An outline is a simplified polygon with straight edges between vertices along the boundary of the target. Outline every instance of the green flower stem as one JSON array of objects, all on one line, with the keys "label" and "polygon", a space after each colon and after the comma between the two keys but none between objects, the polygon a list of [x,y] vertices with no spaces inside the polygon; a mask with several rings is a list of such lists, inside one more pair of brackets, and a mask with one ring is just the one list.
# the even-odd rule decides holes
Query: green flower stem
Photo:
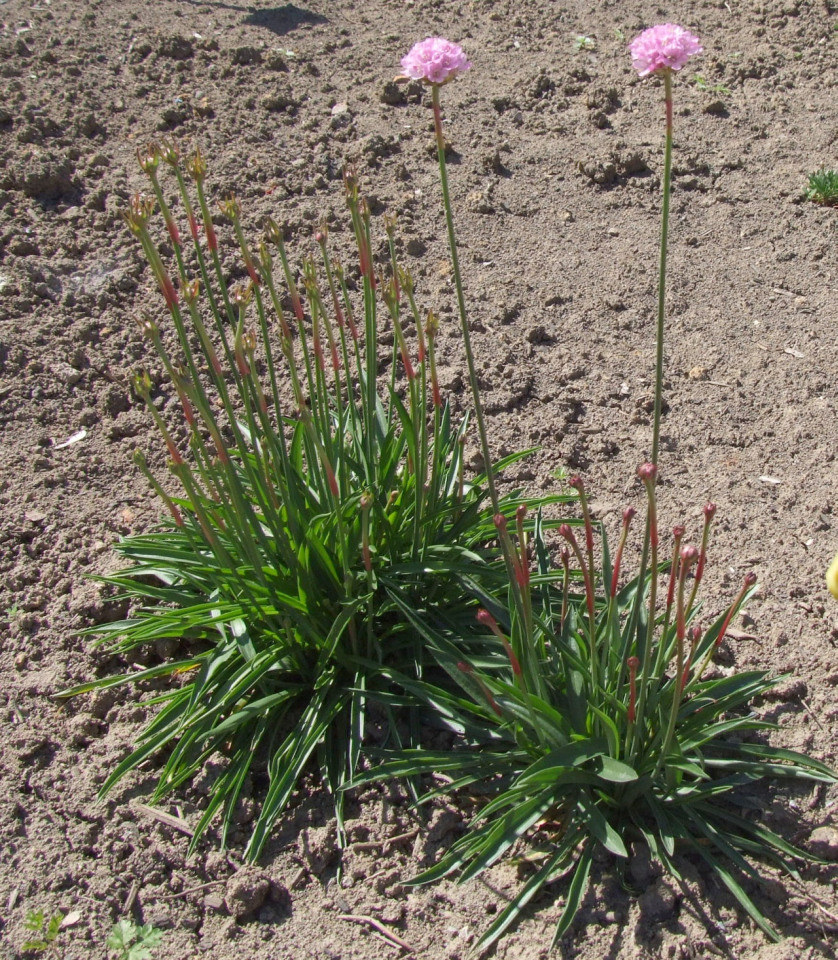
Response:
[{"label": "green flower stem", "polygon": [[[660,438],[660,425],[662,406],[666,273],[668,246],[668,229],[670,206],[673,124],[672,69],[664,69],[662,73],[664,82],[665,108],[665,155],[663,189],[662,216],[656,334],[655,390],[651,463],[658,466]],[[647,518],[638,581],[643,584],[648,568],[650,549],[650,526]],[[642,591],[639,590],[632,614],[632,631],[638,626],[639,608]],[[647,669],[644,665],[640,683],[644,694]],[[653,565],[653,579],[658,574]],[[639,719],[636,729],[640,729]]]},{"label": "green flower stem", "polygon": [[[675,734],[679,709],[682,701],[683,691],[684,652],[686,633],[684,596],[686,578],[691,562],[686,560],[682,556],[679,568],[677,594],[676,630],[677,634],[675,675],[671,682],[673,691],[669,718],[665,738],[657,759],[652,779],[656,780],[661,768],[669,754]],[[669,769],[667,773],[667,782],[672,783]]]},{"label": "green flower stem", "polygon": [[668,229],[670,205],[673,126],[672,71],[666,68],[663,72],[665,96],[666,124],[662,214],[656,343],[656,372],[652,451],[651,462],[657,465],[659,454],[660,426],[662,403],[663,367],[664,355],[663,351],[664,337],[666,275],[668,243]]},{"label": "green flower stem", "polygon": [[[648,546],[651,563],[651,579],[648,608],[648,617],[641,658],[640,682],[634,733],[629,762],[633,761],[641,744],[637,741],[644,731],[644,721],[650,675],[651,657],[655,630],[658,577],[658,531],[655,486],[657,477],[656,473],[644,479],[648,498],[648,512],[646,528],[646,543],[644,547],[644,555]],[[642,597],[645,571],[638,582],[638,592]]]},{"label": "green flower stem", "polygon": [[476,419],[489,492],[494,512],[498,513],[499,505],[494,479],[488,439],[485,426],[467,320],[463,288],[458,258],[457,247],[448,183],[443,130],[440,103],[439,84],[431,84],[432,99],[442,193],[447,225],[450,253],[454,275],[462,332]]}]

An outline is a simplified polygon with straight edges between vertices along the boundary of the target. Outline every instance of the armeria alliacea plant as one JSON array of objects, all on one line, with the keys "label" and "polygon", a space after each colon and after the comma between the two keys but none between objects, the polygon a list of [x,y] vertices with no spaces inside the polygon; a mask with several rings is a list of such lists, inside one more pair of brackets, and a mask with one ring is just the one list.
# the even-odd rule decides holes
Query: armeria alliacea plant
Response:
[{"label": "armeria alliacea plant", "polygon": [[758,734],[776,726],[754,715],[749,704],[779,682],[760,670],[728,673],[712,663],[734,617],[753,593],[757,577],[748,572],[730,608],[704,626],[696,593],[704,576],[714,504],[706,505],[699,546],[684,543],[684,527],[676,527],[668,557],[662,555],[655,490],[656,468],[648,463],[639,470],[646,491],[652,562],[646,575],[623,582],[623,554],[635,510],[627,508],[613,562],[603,533],[599,561],[595,557],[596,531],[580,479],[570,480],[580,494],[585,538],[580,542],[570,524],[561,525],[563,585],[559,591],[549,581],[548,551],[538,523],[531,536],[520,526],[508,532],[505,518],[497,517],[502,543],[516,572],[507,605],[484,595],[476,618],[486,631],[479,659],[465,660],[460,626],[429,607],[407,613],[440,663],[463,689],[460,695],[392,673],[391,680],[427,698],[450,728],[464,737],[461,748],[438,752],[407,750],[360,779],[438,773],[451,777],[419,801],[462,790],[487,798],[464,834],[435,865],[410,882],[421,885],[453,873],[460,882],[476,877],[516,845],[537,868],[480,937],[478,951],[491,947],[546,884],[565,877],[565,901],[552,944],[568,932],[586,892],[594,859],[604,850],[625,866],[633,844],[641,841],[669,874],[682,881],[681,854],[703,860],[765,933],[776,939],[776,933],[745,888],[760,877],[753,861],[763,861],[796,877],[795,861],[812,858],[743,812],[750,784],[793,779],[836,783],[836,774],[817,760],[766,743]]},{"label": "armeria alliacea plant", "polygon": [[[493,590],[507,575],[495,539],[494,513],[514,517],[521,501],[514,492],[498,498],[492,475],[524,454],[515,454],[471,477],[463,465],[468,418],[456,423],[436,378],[437,318],[418,310],[412,277],[396,260],[392,222],[387,223],[389,262],[379,266],[373,261],[370,216],[351,171],[346,174],[347,203],[359,266],[354,278],[333,256],[325,230],[319,231],[298,275],[287,256],[281,228],[270,220],[266,240],[253,250],[244,236],[239,202],[232,196],[220,202],[241,262],[242,281],[227,283],[205,183],[206,164],[199,151],[184,161],[174,147],[153,145],[140,156],[153,196],[134,198],[125,219],[143,249],[165,304],[165,320],[145,314],[140,324],[176,402],[166,413],[146,371],[134,383],[159,429],[169,459],[169,479],[158,477],[138,452],[136,462],[169,510],[166,528],[120,541],[116,551],[132,565],[105,580],[134,605],[128,619],[92,628],[117,652],[127,652],[165,638],[182,641],[180,657],[84,685],[68,693],[128,683],[151,684],[159,711],[103,786],[103,794],[150,757],[164,764],[154,795],[161,798],[196,775],[211,756],[221,761],[207,805],[194,827],[196,841],[220,811],[224,841],[237,803],[253,777],[265,783],[247,852],[257,856],[310,759],[316,756],[326,786],[334,794],[341,839],[342,784],[352,775],[364,744],[366,703],[389,663],[416,680],[428,664],[422,637],[402,611],[423,606],[468,609],[466,584]],[[191,243],[185,243],[158,176],[167,167],[172,171]],[[389,322],[394,344],[388,370],[380,374],[379,329]],[[174,256],[166,263],[151,215],[157,206]],[[407,727],[410,744],[418,743],[419,718],[413,709]],[[389,735],[401,745],[398,723],[389,724]]]}]

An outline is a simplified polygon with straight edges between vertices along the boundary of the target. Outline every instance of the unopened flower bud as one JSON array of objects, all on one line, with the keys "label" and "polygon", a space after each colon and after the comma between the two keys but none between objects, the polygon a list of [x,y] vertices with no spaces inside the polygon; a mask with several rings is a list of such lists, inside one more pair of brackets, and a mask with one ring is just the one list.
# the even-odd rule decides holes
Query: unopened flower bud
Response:
[{"label": "unopened flower bud", "polygon": [[519,522],[524,520],[528,511],[528,507],[526,503],[521,503],[518,507],[516,511],[516,518]]},{"label": "unopened flower bud", "polygon": [[413,277],[408,268],[399,266],[398,269],[398,281],[401,287],[409,297],[413,293],[414,287]]},{"label": "unopened flower bud", "polygon": [[655,464],[647,462],[638,467],[637,474],[641,481],[645,484],[650,482],[654,482],[657,476],[657,467]]},{"label": "unopened flower bud", "polygon": [[141,370],[136,373],[133,378],[133,385],[136,393],[143,398],[148,399],[152,387],[150,376],[146,370]]},{"label": "unopened flower bud", "polygon": [[624,509],[622,516],[624,526],[627,527],[631,522],[636,515],[636,508],[629,506]]},{"label": "unopened flower bud", "polygon": [[757,575],[752,571],[746,575],[744,583],[746,587],[750,587],[754,585],[757,581]]},{"label": "unopened flower bud", "polygon": [[200,282],[197,278],[190,281],[181,283],[181,295],[184,301],[188,305],[196,302],[200,292]]},{"label": "unopened flower bud", "polygon": [[578,475],[574,475],[568,480],[568,484],[571,488],[575,489],[580,492],[584,492],[584,485],[582,479]]},{"label": "unopened flower bud", "polygon": [[269,241],[279,246],[283,240],[283,232],[277,222],[272,218],[268,218],[266,225],[266,233]]},{"label": "unopened flower bud", "polygon": [[693,545],[685,545],[680,552],[680,557],[681,563],[684,567],[688,567],[697,560],[699,553],[698,549]]},{"label": "unopened flower bud", "polygon": [[145,312],[140,318],[137,318],[137,323],[143,335],[148,339],[153,341],[157,339],[159,335],[159,326],[155,320]]},{"label": "unopened flower bud", "polygon": [[242,210],[240,202],[235,195],[231,193],[226,199],[219,201],[219,207],[224,216],[235,223],[240,219]]},{"label": "unopened flower bud", "polygon": [[497,628],[497,622],[491,613],[484,608],[480,608],[476,614],[476,618],[478,622],[485,626],[487,626],[491,629]]},{"label": "unopened flower bud", "polygon": [[154,199],[146,195],[137,193],[131,199],[129,209],[123,213],[123,215],[131,231],[138,236],[142,233],[154,209],[155,203]]},{"label": "unopened flower bud", "polygon": [[680,541],[683,537],[685,533],[685,526],[681,524],[674,526],[672,531],[673,537],[676,541]]},{"label": "unopened flower bud", "polygon": [[707,502],[704,507],[703,510],[704,515],[707,522],[710,522],[713,518],[716,512],[717,508],[716,504],[712,502]]},{"label": "unopened flower bud", "polygon": [[252,298],[253,290],[253,284],[251,280],[244,284],[237,284],[232,291],[232,300],[239,306],[246,306]]},{"label": "unopened flower bud", "polygon": [[188,160],[186,165],[188,174],[198,183],[202,183],[206,176],[207,170],[207,166],[206,161],[200,149],[201,148],[197,148],[192,156]]},{"label": "unopened flower bud", "polygon": [[176,146],[169,140],[164,140],[159,147],[161,157],[164,162],[173,169],[178,169],[180,161],[180,152]]},{"label": "unopened flower bud", "polygon": [[141,168],[148,176],[153,177],[159,165],[160,159],[160,148],[158,144],[151,142],[143,148],[138,148],[137,153],[138,161]]},{"label": "unopened flower bud", "polygon": [[498,513],[494,515],[493,520],[496,529],[502,533],[506,531],[507,527],[507,518],[502,514]]}]

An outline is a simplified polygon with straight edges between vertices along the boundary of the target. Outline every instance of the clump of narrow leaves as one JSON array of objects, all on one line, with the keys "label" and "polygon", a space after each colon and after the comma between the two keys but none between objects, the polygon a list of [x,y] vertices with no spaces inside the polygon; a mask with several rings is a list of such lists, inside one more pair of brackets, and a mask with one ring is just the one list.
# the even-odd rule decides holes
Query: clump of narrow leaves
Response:
[{"label": "clump of narrow leaves", "polygon": [[704,572],[713,505],[708,503],[699,547],[683,544],[684,528],[675,527],[671,559],[661,557],[655,496],[656,469],[647,463],[640,471],[648,496],[646,545],[639,575],[621,586],[622,557],[634,511],[627,508],[614,562],[603,534],[599,563],[595,559],[595,531],[580,480],[570,480],[580,490],[585,536],[580,544],[570,526],[561,526],[562,586],[554,589],[542,528],[537,522],[530,538],[521,524],[512,532],[502,516],[496,522],[512,576],[507,603],[483,594],[477,618],[485,630],[485,646],[479,658],[465,659],[459,626],[434,609],[404,610],[461,691],[459,695],[393,674],[393,680],[425,697],[464,740],[448,753],[406,749],[366,778],[439,772],[452,779],[422,799],[465,789],[487,799],[464,834],[414,884],[427,883],[452,874],[462,881],[475,877],[518,844],[529,845],[528,860],[539,865],[482,936],[477,948],[487,949],[514,922],[525,905],[548,884],[563,877],[567,881],[565,904],[554,933],[554,945],[570,928],[587,888],[593,860],[603,849],[624,865],[633,842],[645,842],[654,858],[678,880],[678,853],[689,853],[705,862],[763,931],[774,939],[777,935],[746,890],[747,881],[760,880],[755,862],[763,861],[796,876],[795,862],[809,856],[744,812],[748,787],[760,781],[803,780],[837,782],[830,768],[802,754],[772,746],[757,735],[774,725],[755,716],[751,704],[779,681],[758,670],[726,674],[712,662],[733,618],[753,592],[756,578],[750,573],[728,611],[702,628],[697,593]]},{"label": "clump of narrow leaves", "polygon": [[[387,225],[388,260],[375,269],[370,217],[351,173],[345,180],[358,271],[348,273],[331,254],[324,229],[297,271],[288,259],[280,227],[270,220],[266,238],[254,251],[244,237],[239,203],[232,196],[219,204],[239,252],[241,283],[228,283],[205,184],[206,164],[199,151],[184,161],[172,146],[152,146],[140,157],[153,194],[135,197],[125,219],[142,248],[166,305],[162,319],[146,314],[140,323],[173,401],[167,410],[147,371],[137,375],[136,387],[160,431],[168,456],[168,477],[156,477],[141,454],[137,463],[168,509],[168,523],[152,533],[122,539],[116,550],[131,565],[106,580],[133,608],[127,619],[94,628],[114,652],[125,653],[170,638],[180,642],[180,654],[167,661],[86,684],[68,693],[131,683],[157,691],[148,702],[159,708],[129,755],[114,768],[102,793],[151,757],[163,765],[154,795],[158,799],[191,780],[212,756],[217,762],[207,805],[195,827],[196,841],[220,812],[223,842],[239,799],[257,776],[256,797],[261,802],[247,850],[255,858],[310,760],[314,757],[335,800],[341,838],[342,785],[353,775],[364,740],[366,703],[389,664],[416,681],[428,664],[423,634],[414,627],[416,609],[464,607],[465,583],[491,590],[505,578],[503,559],[497,549],[493,513],[513,516],[522,501],[513,492],[492,506],[487,497],[487,473],[467,478],[463,457],[469,418],[457,422],[441,395],[436,373],[436,317],[418,312],[411,275],[397,264],[392,224]],[[158,176],[167,166],[174,177],[181,210],[170,208]],[[388,370],[378,356],[379,333],[386,322],[394,344]],[[415,707],[407,716],[408,743],[415,744],[419,722]],[[501,471],[522,452],[486,468]],[[390,736],[401,746],[397,723],[389,724]],[[164,257],[161,226],[173,256]]]},{"label": "clump of narrow leaves", "polygon": [[809,174],[805,194],[807,200],[829,206],[838,205],[838,171],[832,169],[823,168]]}]

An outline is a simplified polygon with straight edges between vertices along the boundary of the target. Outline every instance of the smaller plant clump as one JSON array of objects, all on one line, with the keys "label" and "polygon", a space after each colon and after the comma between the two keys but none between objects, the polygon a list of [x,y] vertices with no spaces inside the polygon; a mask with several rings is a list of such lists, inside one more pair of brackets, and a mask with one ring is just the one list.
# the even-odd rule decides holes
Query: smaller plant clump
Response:
[{"label": "smaller plant clump", "polygon": [[[678,859],[685,853],[704,861],[768,937],[779,938],[747,891],[743,880],[760,881],[753,860],[763,861],[797,877],[795,861],[815,859],[747,815],[747,787],[759,781],[805,780],[836,783],[836,776],[827,766],[800,753],[769,745],[758,735],[776,726],[755,716],[748,705],[780,681],[759,670],[725,674],[712,663],[734,617],[754,591],[757,577],[749,573],[730,608],[704,627],[697,595],[705,570],[714,504],[706,504],[699,546],[686,544],[684,526],[674,527],[670,559],[661,558],[654,466],[646,463],[638,472],[646,488],[651,563],[648,573],[621,584],[623,554],[635,510],[627,507],[614,560],[603,535],[600,562],[594,560],[595,531],[580,478],[569,480],[580,494],[585,538],[579,543],[570,525],[561,525],[563,589],[559,592],[545,584],[549,553],[539,530],[531,541],[519,526],[514,534],[501,516],[497,520],[501,541],[515,570],[508,605],[481,608],[475,617],[488,633],[480,661],[464,661],[457,625],[426,608],[414,621],[441,664],[467,695],[454,696],[425,682],[416,692],[435,705],[450,727],[471,739],[470,748],[449,752],[405,751],[356,781],[360,783],[386,775],[414,776],[441,772],[454,778],[422,797],[420,802],[466,789],[488,799],[465,832],[434,866],[410,882],[421,885],[454,873],[461,883],[480,874],[517,844],[526,843],[526,861],[540,865],[483,934],[476,948],[490,948],[544,886],[564,876],[568,881],[565,904],[554,933],[553,946],[569,930],[587,888],[593,863],[603,851],[625,866],[633,843],[643,842],[668,874],[683,882]],[[410,687],[410,679],[393,674],[393,681]]]},{"label": "smaller plant clump", "polygon": [[809,174],[805,195],[807,200],[827,206],[838,206],[838,170],[823,168]]},{"label": "smaller plant clump", "polygon": [[152,960],[153,952],[160,944],[163,938],[163,932],[151,924],[138,925],[129,919],[121,919],[114,926],[107,940],[107,948],[114,953],[114,960]]}]

